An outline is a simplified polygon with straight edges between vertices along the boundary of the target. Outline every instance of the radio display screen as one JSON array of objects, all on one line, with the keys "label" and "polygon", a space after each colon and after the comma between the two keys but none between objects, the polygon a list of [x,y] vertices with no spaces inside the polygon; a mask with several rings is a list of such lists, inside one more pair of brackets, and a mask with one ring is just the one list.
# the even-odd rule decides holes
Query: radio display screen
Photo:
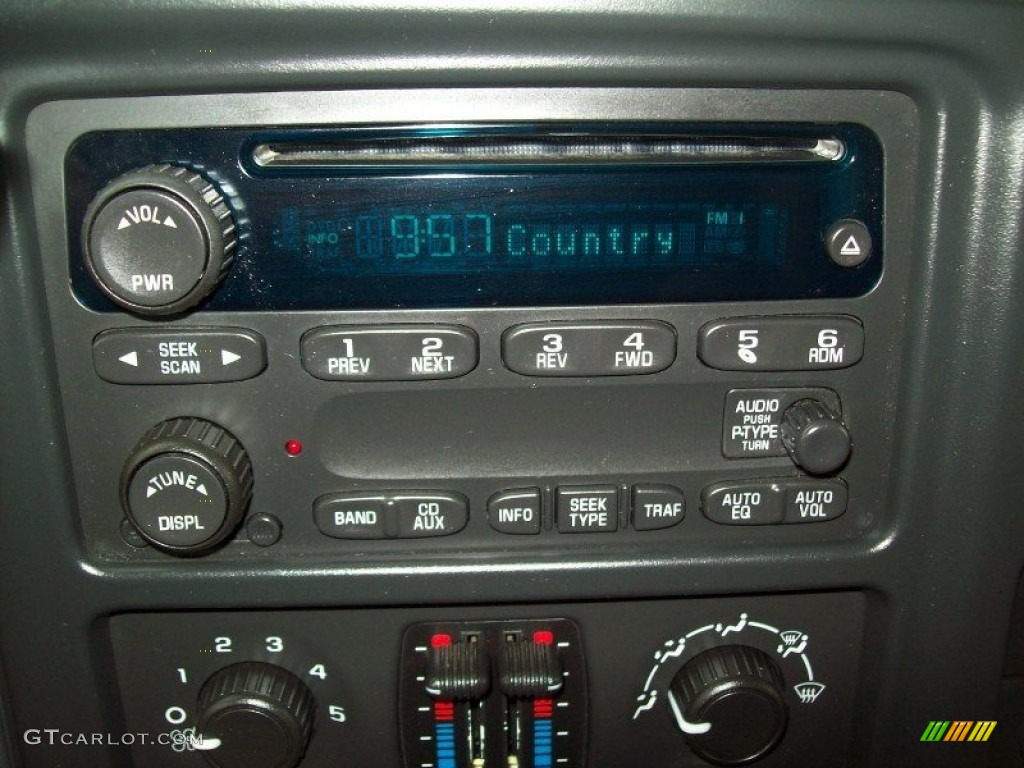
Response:
[{"label": "radio display screen", "polygon": [[[100,311],[114,308],[84,273],[76,225],[91,198],[110,179],[133,168],[159,162],[189,165],[217,182],[231,206],[239,237],[235,262],[225,282],[202,307],[209,310],[368,309],[632,304],[857,296],[870,291],[882,274],[881,150],[874,135],[859,126],[827,126],[846,148],[838,162],[712,162],[613,166],[607,163],[518,167],[485,164],[376,171],[296,168],[267,172],[248,163],[256,133],[244,130],[193,129],[89,134],[78,141],[67,158],[69,234],[73,289],[84,304]],[[833,222],[850,218],[863,221],[876,245],[872,257],[856,268],[841,267],[829,259],[824,236]],[[823,126],[785,127],[786,135],[821,132]]]}]

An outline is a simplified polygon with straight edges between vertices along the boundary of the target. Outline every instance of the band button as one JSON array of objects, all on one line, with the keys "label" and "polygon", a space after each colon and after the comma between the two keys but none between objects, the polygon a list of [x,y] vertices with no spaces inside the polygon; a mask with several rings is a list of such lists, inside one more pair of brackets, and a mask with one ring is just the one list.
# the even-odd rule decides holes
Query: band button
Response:
[{"label": "band button", "polygon": [[769,481],[761,482],[725,482],[706,487],[702,493],[702,507],[704,516],[714,523],[732,525],[761,525],[781,523],[783,519],[784,503],[784,488],[777,483]]},{"label": "band button", "polygon": [[630,322],[599,321],[587,323],[559,323],[519,325],[506,331],[502,338],[502,355],[505,366],[516,373],[531,376],[569,377],[614,376],[652,374],[668,368],[676,357],[676,333],[670,325],[655,321]]},{"label": "band button", "polygon": [[380,326],[337,326],[320,328],[309,331],[302,337],[300,344],[302,363],[308,373],[319,379],[333,381],[400,381],[456,378],[468,374],[478,364],[478,342],[474,331],[460,326],[422,325],[384,325]]},{"label": "band button", "polygon": [[573,487],[558,487],[557,492],[557,515],[559,532],[567,533],[612,532],[618,529],[618,489],[614,486],[577,486]]},{"label": "band button", "polygon": [[319,497],[314,503],[314,522],[323,534],[334,538],[351,539],[382,539],[388,536],[386,525],[388,510],[388,497],[379,495],[343,494],[332,494]]}]

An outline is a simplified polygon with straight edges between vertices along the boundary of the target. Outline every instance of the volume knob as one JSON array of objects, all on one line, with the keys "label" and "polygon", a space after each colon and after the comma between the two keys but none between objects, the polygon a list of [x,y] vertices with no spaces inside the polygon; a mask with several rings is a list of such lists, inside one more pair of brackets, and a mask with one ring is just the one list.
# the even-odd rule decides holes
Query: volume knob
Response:
[{"label": "volume knob", "polygon": [[293,768],[302,760],[315,724],[316,701],[306,685],[290,672],[280,667],[262,662],[244,662],[221,669],[205,682],[199,694],[197,729],[208,749],[201,751],[207,761],[216,768]]},{"label": "volume knob", "polygon": [[160,549],[176,555],[195,555],[215,547],[233,533],[251,499],[253,483],[252,465],[245,449],[231,433],[216,424],[199,418],[181,417],[162,422],[148,431],[134,447],[122,471],[120,491],[124,511],[141,536]]},{"label": "volume knob", "polygon": [[234,222],[223,196],[210,180],[188,169],[170,165],[153,165],[133,171],[118,178],[98,193],[87,210],[82,233],[82,247],[87,269],[102,291],[117,304],[139,315],[168,315],[182,312],[198,304],[215,288],[231,265],[236,243]]}]

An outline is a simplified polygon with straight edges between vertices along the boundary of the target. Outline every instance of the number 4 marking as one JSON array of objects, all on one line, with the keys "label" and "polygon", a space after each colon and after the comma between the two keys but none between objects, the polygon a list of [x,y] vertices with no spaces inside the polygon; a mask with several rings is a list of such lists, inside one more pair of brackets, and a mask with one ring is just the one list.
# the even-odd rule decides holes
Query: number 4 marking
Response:
[{"label": "number 4 marking", "polygon": [[323,664],[316,664],[310,669],[308,674],[319,678],[322,680],[326,679],[327,675],[325,667]]},{"label": "number 4 marking", "polygon": [[642,350],[645,346],[642,332],[633,332],[623,343],[623,347],[630,347],[638,351]]}]

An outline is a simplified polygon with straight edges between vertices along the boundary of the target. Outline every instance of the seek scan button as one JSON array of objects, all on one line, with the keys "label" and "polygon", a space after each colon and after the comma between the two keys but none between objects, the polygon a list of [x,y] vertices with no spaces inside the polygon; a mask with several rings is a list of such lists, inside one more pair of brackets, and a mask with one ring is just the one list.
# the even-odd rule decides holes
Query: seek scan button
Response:
[{"label": "seek scan button", "polygon": [[634,485],[632,491],[632,520],[634,529],[640,531],[664,529],[674,526],[681,522],[685,514],[685,499],[681,490],[669,485]]},{"label": "seek scan button", "polygon": [[538,488],[502,491],[490,498],[487,505],[488,521],[492,528],[500,533],[511,534],[539,534],[541,527],[541,495]]},{"label": "seek scan button", "polygon": [[612,532],[618,529],[618,489],[614,486],[576,486],[572,487],[558,487],[557,492],[557,516],[559,533],[569,533]]}]

